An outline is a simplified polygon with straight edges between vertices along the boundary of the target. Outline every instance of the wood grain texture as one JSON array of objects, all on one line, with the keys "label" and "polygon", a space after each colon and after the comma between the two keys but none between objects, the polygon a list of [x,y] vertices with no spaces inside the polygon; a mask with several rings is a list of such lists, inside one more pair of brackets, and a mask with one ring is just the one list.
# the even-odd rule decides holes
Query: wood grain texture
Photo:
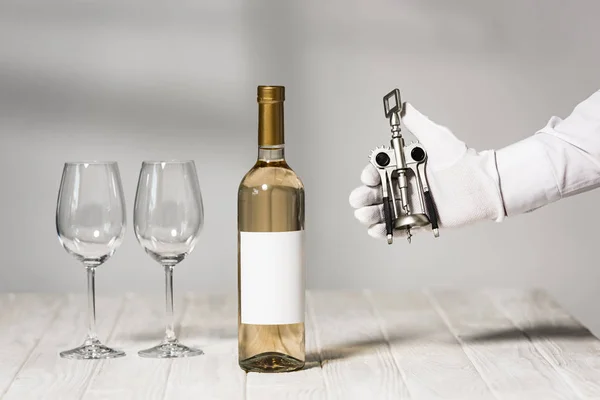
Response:
[{"label": "wood grain texture", "polygon": [[[600,341],[586,328],[578,321],[570,315],[555,301],[545,292],[540,290],[524,291],[513,290],[489,291],[488,294],[500,310],[520,329],[524,332],[533,343],[536,348],[553,367],[562,374],[571,387],[585,399],[600,399]],[[509,336],[509,332],[500,332],[499,335]]]},{"label": "wood grain texture", "polygon": [[365,297],[355,292],[338,292],[334,295],[326,292],[314,292],[307,297],[309,310],[313,313],[313,321],[327,392],[330,398],[339,399],[409,399],[408,391],[398,367],[371,307]]},{"label": "wood grain texture", "polygon": [[211,295],[189,295],[188,307],[183,321],[180,335],[181,341],[189,345],[201,348],[205,354],[200,356],[184,359],[174,360],[171,369],[164,399],[244,399],[246,373],[237,366],[237,296]]},{"label": "wood grain texture", "polygon": [[[87,298],[83,295],[70,295],[67,302],[61,306],[57,315],[25,362],[16,378],[2,397],[7,400],[50,399],[68,400],[81,398],[98,364],[97,360],[69,360],[60,358],[58,352],[82,345],[87,331]],[[110,345],[110,335],[113,330],[123,302],[121,297],[110,297],[98,296],[97,301],[97,330],[99,338]]]},{"label": "wood grain texture", "polygon": [[254,400],[259,399],[484,399],[600,399],[600,341],[543,291],[493,290],[470,291],[438,290],[407,293],[357,292],[308,292],[307,297],[306,332],[307,364],[305,370],[283,374],[247,374],[237,365],[237,299],[236,295],[184,294],[176,298],[177,333],[183,343],[202,348],[206,354],[198,357],[169,360],[143,359],[136,354],[138,350],[154,345],[162,339],[164,328],[164,300],[161,293],[151,297],[135,295],[98,298],[98,334],[105,343],[128,352],[125,358],[97,361],[64,360],[57,355],[60,351],[80,345],[86,334],[86,296],[0,294],[0,339],[4,345],[0,350],[0,399],[180,399],[185,398]]},{"label": "wood grain texture", "polygon": [[50,323],[56,318],[59,307],[66,301],[66,296],[61,296],[26,294],[1,294],[0,299],[0,344],[0,398],[5,393],[19,372],[38,342],[47,331]]},{"label": "wood grain texture", "polygon": [[[171,365],[171,360],[143,359],[138,356],[138,351],[158,344],[164,336],[165,318],[164,296],[140,296],[128,295],[125,301],[124,307],[111,338],[112,346],[126,351],[126,357],[99,361],[98,367],[87,388],[84,398],[95,400],[112,398],[125,400],[132,399],[163,399]],[[175,302],[175,310],[176,320],[181,318],[185,304],[176,297]]]},{"label": "wood grain texture", "polygon": [[392,293],[376,293],[366,292],[366,296],[372,303],[376,314],[380,321],[385,338],[390,344],[391,351],[401,371],[412,399],[454,399],[458,400],[479,399],[496,399],[463,350],[460,344],[433,307],[426,295],[420,292],[398,294]]},{"label": "wood grain texture", "polygon": [[[582,397],[570,387],[559,372],[551,365],[521,331],[499,311],[486,294],[472,291],[462,292],[449,290],[445,291],[428,292],[430,299],[461,344],[466,353],[497,398],[526,400],[535,399],[579,399]],[[511,332],[511,338],[497,336],[497,332]]]}]

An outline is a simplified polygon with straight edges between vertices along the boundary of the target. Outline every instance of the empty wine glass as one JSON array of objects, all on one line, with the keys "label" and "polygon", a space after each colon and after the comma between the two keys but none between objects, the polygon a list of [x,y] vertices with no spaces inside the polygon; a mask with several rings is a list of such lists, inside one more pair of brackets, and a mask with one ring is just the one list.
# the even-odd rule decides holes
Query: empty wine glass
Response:
[{"label": "empty wine glass", "polygon": [[140,172],[134,208],[134,229],[138,241],[148,254],[164,268],[166,280],[166,330],[164,339],[159,345],[138,352],[139,356],[154,358],[171,358],[193,356],[204,354],[202,350],[189,347],[180,343],[174,333],[173,300],[173,274],[174,266],[181,262],[194,249],[204,221],[203,202],[194,161],[171,161],[157,162],[143,161]]},{"label": "empty wine glass", "polygon": [[83,263],[87,270],[88,294],[88,334],[81,346],[60,353],[60,357],[74,359],[97,359],[112,358],[124,356],[125,352],[105,346],[97,337],[95,323],[95,270],[112,256],[123,240],[126,227],[126,218],[125,205],[119,169],[116,162],[71,162],[64,165],[58,197],[56,215],[56,226],[59,240],[67,252]]}]

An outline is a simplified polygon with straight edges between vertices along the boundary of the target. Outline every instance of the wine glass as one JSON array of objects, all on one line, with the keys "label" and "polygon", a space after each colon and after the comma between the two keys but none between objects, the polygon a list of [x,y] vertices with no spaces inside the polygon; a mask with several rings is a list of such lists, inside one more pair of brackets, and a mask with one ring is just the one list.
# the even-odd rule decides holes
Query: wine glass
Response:
[{"label": "wine glass", "polygon": [[202,350],[189,347],[179,342],[174,331],[173,302],[173,268],[193,251],[204,222],[203,202],[194,161],[160,161],[156,162],[144,161],[140,172],[134,208],[134,228],[136,237],[147,253],[164,268],[166,280],[166,330],[164,339],[159,345],[138,352],[139,356],[153,358],[172,358],[194,356],[203,354]]},{"label": "wine glass", "polygon": [[56,215],[56,226],[59,240],[68,253],[81,262],[87,268],[88,298],[88,332],[83,344],[79,347],[59,353],[62,358],[77,359],[100,359],[122,357],[126,353],[104,345],[98,338],[96,333],[95,286],[95,270],[108,260],[122,243],[126,227],[126,213],[120,173],[116,162],[67,162],[64,166],[58,197]]}]

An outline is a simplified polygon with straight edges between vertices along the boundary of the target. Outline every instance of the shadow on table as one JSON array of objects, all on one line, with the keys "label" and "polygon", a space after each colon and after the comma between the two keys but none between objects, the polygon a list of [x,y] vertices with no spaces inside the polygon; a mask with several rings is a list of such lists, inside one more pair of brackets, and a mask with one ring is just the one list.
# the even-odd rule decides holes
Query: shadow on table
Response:
[{"label": "shadow on table", "polygon": [[[230,327],[228,326],[210,328],[212,327],[191,326],[187,326],[182,329],[176,326],[176,335],[182,339],[189,338],[193,339],[197,338],[210,339],[232,339],[237,338],[237,326]],[[126,335],[130,340],[141,341],[145,341],[162,340],[164,336],[165,332],[164,328],[159,328],[157,329],[141,331]]]},{"label": "shadow on table", "polygon": [[[424,343],[432,339],[438,344],[444,343],[450,346],[460,346],[457,341],[445,335],[437,336],[437,332],[417,332],[409,334],[392,334],[388,340],[378,338],[341,343],[335,346],[327,346],[321,349],[321,355],[317,352],[307,354],[307,369],[320,366],[330,361],[348,358],[359,355],[373,353],[379,348],[391,344],[427,338]],[[524,331],[514,328],[491,330],[470,335],[460,335],[461,340],[466,343],[478,343],[529,340],[535,338],[585,340],[598,340],[589,330],[581,326],[566,325],[560,326],[545,324],[540,324],[528,328]]]},{"label": "shadow on table", "polygon": [[394,343],[408,341],[420,338],[420,334],[415,333],[413,334],[393,334],[389,335],[388,340],[380,337],[371,339],[367,339],[347,342],[334,346],[328,346],[321,349],[321,353],[316,352],[308,353],[306,357],[306,365],[305,369],[309,369],[314,367],[318,367],[330,361],[348,358],[362,354],[374,353],[378,348],[385,347]]},{"label": "shadow on table", "polygon": [[559,326],[546,324],[542,324],[527,328],[523,331],[515,327],[498,330],[492,330],[471,335],[461,335],[462,340],[469,343],[503,341],[510,341],[537,338],[557,339],[558,338],[584,340],[582,339],[597,339],[587,328],[580,326]]}]

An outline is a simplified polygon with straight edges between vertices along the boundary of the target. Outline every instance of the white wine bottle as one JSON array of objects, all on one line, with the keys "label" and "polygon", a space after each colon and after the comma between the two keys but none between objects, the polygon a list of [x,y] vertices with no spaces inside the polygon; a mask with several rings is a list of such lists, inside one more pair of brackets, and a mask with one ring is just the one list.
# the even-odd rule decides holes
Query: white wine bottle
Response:
[{"label": "white wine bottle", "polygon": [[240,183],[238,194],[238,339],[239,365],[244,371],[263,372],[287,372],[303,368],[305,363],[305,278],[304,233],[305,203],[303,183],[286,162],[284,154],[284,110],[285,88],[281,86],[259,86],[257,99],[259,111],[258,124],[258,159]]}]

